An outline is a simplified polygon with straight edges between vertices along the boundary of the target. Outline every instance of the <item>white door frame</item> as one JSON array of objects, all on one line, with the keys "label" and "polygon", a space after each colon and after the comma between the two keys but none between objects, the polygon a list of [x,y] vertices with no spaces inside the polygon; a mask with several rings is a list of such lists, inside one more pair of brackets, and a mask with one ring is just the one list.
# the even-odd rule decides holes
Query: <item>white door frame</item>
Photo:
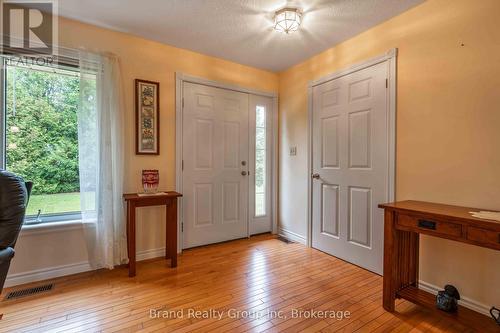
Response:
[{"label": "white door frame", "polygon": [[327,82],[386,61],[389,63],[388,83],[388,104],[387,102],[389,136],[388,145],[388,182],[387,186],[389,197],[389,201],[394,201],[395,197],[395,164],[396,142],[396,94],[397,48],[388,50],[385,54],[354,65],[314,81],[310,81],[308,85],[308,172],[307,176],[308,180],[307,221],[308,225],[307,230],[307,246],[312,248],[312,182],[311,178],[312,172],[312,161],[313,155],[312,151],[313,137],[313,101],[312,96],[314,87]]},{"label": "white door frame", "polygon": [[[183,84],[186,82],[198,84],[260,96],[273,98],[272,125],[272,159],[271,163],[272,167],[271,197],[271,205],[272,233],[275,234],[278,232],[277,210],[278,198],[278,182],[277,184],[278,167],[278,94],[250,89],[231,84],[223,83],[202,78],[185,74],[181,72],[175,72],[176,85],[175,98],[176,116],[176,160],[175,164],[176,172],[176,191],[182,193],[182,166],[183,146],[182,142],[183,134]],[[183,248],[183,234],[182,230],[183,216],[183,200],[179,197],[178,212],[178,252],[180,253]],[[248,238],[250,235],[250,228],[248,228]]]}]

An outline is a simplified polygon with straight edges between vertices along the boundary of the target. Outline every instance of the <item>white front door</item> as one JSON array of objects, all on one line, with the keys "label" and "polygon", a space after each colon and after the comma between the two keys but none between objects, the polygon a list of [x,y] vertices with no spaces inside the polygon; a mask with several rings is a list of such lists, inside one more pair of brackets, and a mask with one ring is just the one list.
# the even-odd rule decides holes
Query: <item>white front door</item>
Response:
[{"label": "white front door", "polygon": [[388,116],[388,95],[386,85],[386,80],[388,73],[388,62],[383,62],[313,87],[313,113],[312,136],[313,143],[312,216],[312,246],[320,250],[380,274],[383,266],[383,213],[376,205],[387,201],[389,197],[388,186],[389,151],[388,146],[389,135]]},{"label": "white front door", "polygon": [[249,94],[190,83],[184,83],[183,88],[184,105],[183,112],[183,202],[184,248],[219,242],[248,236],[248,207],[249,179],[248,175],[249,151]]}]

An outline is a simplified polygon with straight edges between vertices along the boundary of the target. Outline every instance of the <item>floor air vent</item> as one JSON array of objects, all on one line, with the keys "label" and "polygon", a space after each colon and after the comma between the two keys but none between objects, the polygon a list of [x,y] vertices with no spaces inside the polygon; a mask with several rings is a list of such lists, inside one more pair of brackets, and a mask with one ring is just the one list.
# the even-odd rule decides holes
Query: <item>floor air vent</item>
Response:
[{"label": "floor air vent", "polygon": [[19,290],[10,292],[5,298],[5,300],[11,300],[19,298],[38,294],[50,291],[53,289],[54,284],[48,284],[46,285],[38,286],[36,287]]},{"label": "floor air vent", "polygon": [[282,236],[278,236],[278,238],[277,239],[288,244],[294,243],[293,241],[286,238]]}]

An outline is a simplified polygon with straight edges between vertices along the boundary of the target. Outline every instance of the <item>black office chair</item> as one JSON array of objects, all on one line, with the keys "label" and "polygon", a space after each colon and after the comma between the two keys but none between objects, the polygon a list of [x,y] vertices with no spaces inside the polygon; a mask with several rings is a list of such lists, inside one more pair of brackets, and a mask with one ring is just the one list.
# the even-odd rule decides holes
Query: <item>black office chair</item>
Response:
[{"label": "black office chair", "polygon": [[32,182],[25,182],[22,178],[4,170],[0,170],[0,293],[1,293],[5,282],[11,261],[14,256],[14,248],[23,223],[32,187]]}]

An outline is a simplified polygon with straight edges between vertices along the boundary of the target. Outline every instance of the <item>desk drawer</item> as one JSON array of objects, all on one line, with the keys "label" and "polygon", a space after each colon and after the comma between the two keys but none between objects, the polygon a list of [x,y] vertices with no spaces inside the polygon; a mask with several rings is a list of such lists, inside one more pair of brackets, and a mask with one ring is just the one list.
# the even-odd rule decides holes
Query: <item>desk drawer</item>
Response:
[{"label": "desk drawer", "polygon": [[500,232],[469,226],[467,229],[467,239],[476,243],[480,243],[484,246],[497,249],[500,249]]},{"label": "desk drawer", "polygon": [[411,229],[411,231],[433,235],[433,234],[441,236],[449,236],[453,238],[458,238],[462,237],[462,225],[460,224],[450,222],[417,217],[403,214],[398,214],[396,224],[404,229]]}]

